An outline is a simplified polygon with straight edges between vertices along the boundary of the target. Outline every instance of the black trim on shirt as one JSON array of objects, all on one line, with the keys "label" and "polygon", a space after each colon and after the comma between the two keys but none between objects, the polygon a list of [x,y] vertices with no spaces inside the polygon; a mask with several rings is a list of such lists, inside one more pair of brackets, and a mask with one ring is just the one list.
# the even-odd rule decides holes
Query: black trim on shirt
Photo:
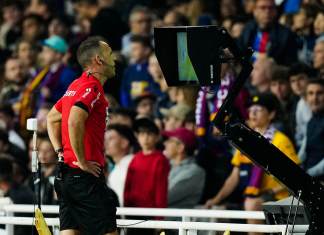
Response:
[{"label": "black trim on shirt", "polygon": [[77,102],[73,105],[79,107],[84,110],[88,113],[89,113],[88,107],[83,103],[80,101]]}]

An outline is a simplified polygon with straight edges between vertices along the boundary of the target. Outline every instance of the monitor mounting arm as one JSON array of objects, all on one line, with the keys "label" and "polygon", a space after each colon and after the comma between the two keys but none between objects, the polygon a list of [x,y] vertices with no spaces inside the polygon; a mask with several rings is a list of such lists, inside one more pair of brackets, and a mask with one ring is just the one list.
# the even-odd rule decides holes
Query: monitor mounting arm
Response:
[{"label": "monitor mounting arm", "polygon": [[[310,223],[307,235],[324,235],[324,225],[323,221],[324,215],[324,187],[320,182],[309,175],[260,134],[254,131],[242,123],[235,121],[232,116],[232,111],[234,102],[245,82],[249,76],[253,68],[250,59],[252,54],[252,50],[248,50],[245,54],[241,54],[234,40],[228,34],[224,29],[222,33],[224,45],[223,48],[229,49],[233,55],[235,60],[241,64],[242,68],[229,93],[219,111],[213,121],[213,123],[221,132],[225,136],[230,140],[230,142],[256,164],[264,169],[267,173],[271,174],[284,184],[293,195],[297,197],[300,196],[301,201],[304,203]],[[226,58],[221,61],[226,63]]]}]

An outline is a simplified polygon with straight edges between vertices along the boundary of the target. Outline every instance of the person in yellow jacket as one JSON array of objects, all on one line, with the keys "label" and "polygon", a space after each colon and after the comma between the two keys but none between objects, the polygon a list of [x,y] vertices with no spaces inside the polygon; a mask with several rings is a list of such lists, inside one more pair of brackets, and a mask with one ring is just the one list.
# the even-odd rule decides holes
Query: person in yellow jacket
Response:
[{"label": "person in yellow jacket", "polygon": [[[232,159],[233,170],[216,196],[208,200],[205,204],[205,208],[210,208],[214,205],[220,204],[227,197],[238,187],[240,187],[244,194],[244,210],[260,210],[263,202],[271,200],[278,200],[288,196],[288,191],[271,175],[266,174],[261,168],[255,165],[246,157],[240,151],[236,150]],[[299,164],[299,160],[294,147],[289,138],[284,134],[275,128],[272,123],[276,115],[277,106],[278,102],[274,96],[269,93],[265,93],[253,97],[249,110],[249,118],[248,122],[250,127],[261,134],[293,161],[297,164]],[[248,220],[248,223],[260,223],[260,221],[254,220]],[[251,235],[256,233],[248,233]]]}]

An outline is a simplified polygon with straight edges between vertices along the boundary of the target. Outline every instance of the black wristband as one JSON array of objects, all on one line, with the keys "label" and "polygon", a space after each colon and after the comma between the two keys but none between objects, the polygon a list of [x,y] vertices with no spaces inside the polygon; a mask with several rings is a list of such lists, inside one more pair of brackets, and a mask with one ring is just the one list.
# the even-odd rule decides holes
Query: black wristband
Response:
[{"label": "black wristband", "polygon": [[58,154],[63,153],[63,148],[59,148],[55,150],[55,153]]}]

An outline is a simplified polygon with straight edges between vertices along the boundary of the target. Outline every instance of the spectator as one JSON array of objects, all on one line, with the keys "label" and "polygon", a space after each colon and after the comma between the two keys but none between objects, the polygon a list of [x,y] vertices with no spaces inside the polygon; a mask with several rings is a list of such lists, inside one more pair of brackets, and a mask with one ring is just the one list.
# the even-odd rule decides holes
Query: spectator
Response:
[{"label": "spectator", "polygon": [[113,159],[115,165],[111,172],[109,172],[108,181],[108,186],[114,190],[118,196],[120,206],[124,206],[124,190],[128,167],[134,156],[134,151],[136,148],[136,144],[137,142],[133,132],[128,126],[117,124],[109,125],[107,130],[105,134],[105,153]]},{"label": "spectator", "polygon": [[41,53],[43,67],[34,78],[29,81],[24,90],[20,102],[20,125],[24,130],[26,119],[29,118],[32,114],[37,112],[42,103],[47,102],[56,102],[65,92],[70,83],[74,80],[76,76],[75,72],[62,63],[62,59],[68,48],[65,40],[58,36],[53,36],[45,40],[44,39],[42,54]]},{"label": "spectator", "polygon": [[70,32],[69,23],[67,16],[54,16],[49,23],[48,28],[48,36],[51,37],[55,35],[65,39],[65,40],[69,40],[68,35],[69,37]]},{"label": "spectator", "polygon": [[280,114],[280,119],[275,121],[277,125],[279,120],[281,126],[276,126],[278,130],[282,131],[284,133],[293,140],[294,133],[293,132],[294,128],[295,118],[294,118],[297,100],[296,97],[292,97],[291,90],[289,80],[289,70],[287,67],[278,65],[273,68],[270,86],[271,93],[275,95],[279,102],[280,109],[278,112],[278,117]]},{"label": "spectator", "polygon": [[323,78],[324,76],[324,36],[317,39],[316,42],[314,49],[314,53],[313,66],[317,71],[318,69],[319,76]]},{"label": "spectator", "polygon": [[155,83],[158,84],[161,94],[157,97],[156,98],[156,104],[154,114],[157,119],[155,120],[160,123],[159,126],[163,126],[160,120],[162,119],[162,115],[159,110],[162,108],[170,108],[173,104],[174,106],[175,102],[171,101],[168,90],[172,89],[170,88],[169,88],[167,84],[158,61],[155,54],[153,53],[152,53],[149,58],[149,62],[148,71],[149,73],[152,77]]},{"label": "spectator", "polygon": [[212,11],[207,8],[208,3],[206,1],[200,0],[191,0],[188,7],[188,11],[187,11],[186,15],[189,20],[189,23],[191,24],[183,24],[186,25],[194,25],[192,26],[201,25],[210,25],[215,24],[215,20],[213,16],[209,13]]},{"label": "spectator", "polygon": [[196,140],[195,133],[184,128],[178,128],[173,131],[163,132],[163,135],[168,138],[164,143],[165,146],[164,155],[170,160],[171,166],[168,185],[168,207],[175,208],[194,208],[198,203],[202,195],[205,178],[205,173],[203,169],[196,164],[192,155],[196,145]]},{"label": "spectator", "polygon": [[[14,165],[13,161],[9,158],[1,154],[0,161],[0,188],[4,193],[4,197],[9,197],[14,204],[33,204],[33,194],[31,190],[27,187],[22,184],[18,183],[13,180],[14,176]],[[23,226],[14,226],[14,235],[22,235],[31,234],[32,232],[31,227]],[[20,214],[21,217],[25,215]],[[16,216],[20,216],[17,213]]]},{"label": "spectator", "polygon": [[285,111],[286,110],[285,106],[286,106],[291,94],[290,85],[288,79],[288,68],[284,66],[275,66],[272,72],[270,87],[271,92],[274,94],[283,106]]},{"label": "spectator", "polygon": [[306,136],[303,143],[305,145],[301,147],[300,154],[303,166],[307,173],[314,177],[318,178],[319,180],[324,181],[324,147],[323,143],[324,135],[324,80],[320,79],[315,79],[308,82],[306,90],[306,99],[312,112],[312,116],[307,125]]},{"label": "spectator", "polygon": [[8,132],[8,139],[10,143],[15,145],[24,151],[26,150],[26,146],[24,141],[20,135],[19,135],[15,129],[15,114],[10,104],[4,104],[0,106],[0,121],[2,124],[0,125],[3,125],[2,129]]},{"label": "spectator", "polygon": [[241,18],[239,17],[235,17],[237,18],[233,18],[230,32],[231,36],[235,39],[239,39],[242,34],[244,28],[246,24],[246,19],[242,17]]},{"label": "spectator", "polygon": [[253,12],[255,8],[255,0],[244,0],[243,3],[243,5],[244,11],[247,16],[252,18],[253,16]]},{"label": "spectator", "polygon": [[145,93],[135,98],[134,103],[137,114],[137,118],[143,118],[145,117],[150,119],[154,119],[154,109],[156,101],[156,97],[154,94],[150,93]]},{"label": "spectator", "polygon": [[36,56],[37,56],[38,49],[36,45],[36,44],[30,42],[26,40],[22,39],[17,43],[16,54],[17,52],[17,57],[21,62],[23,69],[23,73],[28,75],[27,76],[30,78],[35,76],[37,72]]},{"label": "spectator", "polygon": [[111,110],[110,119],[110,124],[120,124],[125,125],[132,128],[136,113],[133,109],[119,107],[114,109]]},{"label": "spectator", "polygon": [[222,21],[227,18],[233,17],[234,16],[239,15],[241,9],[239,8],[241,7],[239,1],[233,0],[222,0],[220,1],[219,14],[219,20]]},{"label": "spectator", "polygon": [[306,130],[307,124],[311,117],[312,113],[306,101],[306,89],[307,83],[310,78],[311,74],[311,68],[305,64],[299,63],[292,65],[289,71],[289,75],[290,85],[293,93],[298,99],[295,112],[295,126],[294,130],[295,136],[295,143],[298,151],[306,134]]},{"label": "spectator", "polygon": [[320,11],[318,11],[315,18],[314,25],[314,32],[316,36],[320,36],[324,34],[324,11],[322,10]]},{"label": "spectator", "polygon": [[25,16],[22,21],[22,39],[27,41],[31,43],[36,43],[40,40],[44,38],[45,31],[45,27],[44,20],[41,16],[34,14],[29,14]]},{"label": "spectator", "polygon": [[47,134],[47,119],[46,121],[47,115],[52,107],[53,107],[53,105],[49,103],[45,103],[41,105],[37,113],[36,112],[37,126],[37,130],[38,134],[45,135]]},{"label": "spectator", "polygon": [[183,15],[187,15],[188,11],[190,7],[190,1],[188,0],[170,0],[173,2],[169,5],[171,5],[171,8],[170,9],[175,11],[178,12]]},{"label": "spectator", "polygon": [[254,12],[254,20],[248,23],[245,27],[242,33],[241,37],[239,41],[239,45],[242,50],[246,50],[247,47],[252,46],[255,52],[253,56],[253,60],[255,60],[261,55],[266,55],[273,58],[279,64],[289,65],[297,60],[297,40],[295,36],[289,29],[282,26],[276,21],[277,11],[276,6],[274,0],[257,0],[255,4]]},{"label": "spectator", "polygon": [[152,28],[152,13],[149,8],[142,6],[135,6],[130,13],[129,20],[129,22],[130,32],[126,34],[122,37],[122,53],[125,57],[129,59],[130,58],[131,50],[131,39],[133,35],[138,35],[151,38]]},{"label": "spectator", "polygon": [[279,24],[287,28],[291,29],[293,24],[293,16],[290,14],[282,14],[279,18],[278,20]]},{"label": "spectator", "polygon": [[196,105],[197,97],[198,95],[199,87],[195,86],[179,86],[177,90],[176,103],[179,104],[184,104],[188,106],[192,109],[195,109]]},{"label": "spectator", "polygon": [[156,56],[154,53],[152,53],[149,58],[149,64],[148,71],[154,80],[155,83],[159,84],[159,85],[161,92],[166,93],[167,89],[168,91],[168,86],[166,82],[165,78],[163,74],[160,66]]},{"label": "spectator", "polygon": [[0,103],[8,103],[12,104],[12,105],[16,103],[18,98],[24,87],[25,83],[27,79],[26,74],[24,74],[24,72],[21,61],[17,58],[11,57],[12,58],[8,58],[5,64],[4,79],[4,83],[2,88],[0,91]]},{"label": "spectator", "polygon": [[184,128],[185,128],[196,133],[197,128],[196,127],[195,112],[196,111],[192,110],[186,115],[184,122]]},{"label": "spectator", "polygon": [[108,6],[101,8],[98,4],[98,0],[74,0],[74,6],[79,16],[82,20],[84,18],[90,20],[90,35],[94,36],[98,35],[106,39],[113,50],[120,50],[121,46],[121,38],[125,31],[125,26],[121,19],[120,15],[116,12],[112,6]]},{"label": "spectator", "polygon": [[[271,176],[263,173],[263,171],[258,166],[254,166],[250,160],[237,150],[236,151],[232,159],[233,168],[232,172],[225,182],[223,186],[216,196],[206,202],[205,206],[208,207],[219,204],[231,194],[237,186],[244,192],[245,197],[244,206],[245,210],[261,210],[261,206],[264,201],[276,199],[277,200],[288,196],[288,191]],[[267,93],[253,97],[249,111],[249,121],[254,130],[261,134],[297,164],[299,161],[293,145],[287,136],[274,128],[272,124],[276,114],[276,109],[274,100],[276,99],[274,95]],[[248,220],[248,223],[257,223],[261,221]],[[253,233],[248,233],[252,235]]]},{"label": "spectator", "polygon": [[[55,171],[57,163],[57,156],[46,133],[46,135],[39,135],[38,142],[39,142],[38,151],[38,157],[41,164],[41,199],[41,203],[47,205],[54,205],[58,203],[56,195],[54,189],[54,183]],[[29,182],[30,187],[35,191],[34,181],[34,177],[30,177]]]},{"label": "spectator", "polygon": [[315,17],[315,10],[313,6],[307,6],[307,5],[303,7],[293,16],[293,21],[292,30],[298,34],[299,38],[299,42],[300,46],[298,50],[298,60],[305,63],[310,65],[312,61],[311,62],[313,51],[313,50],[315,43],[315,36],[313,33],[313,24]]},{"label": "spectator", "polygon": [[41,16],[46,22],[47,23],[49,22],[53,14],[55,15],[56,14],[63,11],[64,10],[63,1],[64,0],[58,0],[54,1],[50,0],[40,0],[42,1],[36,0],[31,0],[25,11],[28,14],[33,14]]},{"label": "spectator", "polygon": [[[159,131],[154,122],[145,118],[137,120],[134,125],[135,130],[139,144],[142,150],[135,154],[133,161],[130,164],[126,179],[125,194],[124,193],[125,206],[140,207],[155,207],[162,208],[167,206],[167,178],[169,171],[169,165],[165,157],[162,153],[156,150],[156,145],[159,138]],[[142,184],[143,177],[145,177],[145,185]],[[159,185],[155,183],[159,180]],[[142,182],[141,185],[137,183]]]},{"label": "spectator", "polygon": [[[139,119],[135,122],[134,127],[139,144],[142,150],[134,155],[134,157],[129,166],[125,184],[124,201],[124,206],[133,207],[162,208],[167,207],[168,178],[169,170],[169,164],[166,158],[160,151],[156,150],[156,145],[159,139],[159,130],[152,120],[144,118],[143,119]],[[152,234],[152,231],[139,231],[132,229],[133,233],[127,233],[130,234]]]},{"label": "spectator", "polygon": [[133,63],[128,66],[125,70],[123,78],[121,84],[121,105],[125,107],[131,107],[134,105],[133,100],[137,97],[141,95],[146,92],[150,92],[159,95],[160,91],[158,85],[154,82],[152,78],[148,72],[148,59],[150,54],[152,50],[150,43],[150,38],[141,36],[135,35],[131,38],[131,52],[132,50],[131,60]]},{"label": "spectator", "polygon": [[2,20],[0,26],[0,48],[6,48],[12,50],[14,46],[15,43],[20,36],[21,32],[20,23],[23,13],[23,7],[20,1],[16,0],[4,0],[1,7],[2,13]]},{"label": "spectator", "polygon": [[9,137],[7,131],[2,129],[0,129],[0,153],[3,153],[11,155],[14,159],[15,161],[18,165],[22,173],[23,171],[24,175],[25,177],[27,173],[27,165],[29,160],[28,157],[27,152],[21,149],[17,146],[9,141]]},{"label": "spectator", "polygon": [[251,85],[257,90],[253,92],[251,93],[262,93],[270,91],[271,73],[272,70],[275,64],[275,63],[272,58],[262,57],[258,58],[254,64],[253,69],[251,73]]},{"label": "spectator", "polygon": [[181,14],[180,12],[173,10],[169,10],[165,15],[163,19],[163,26],[184,26],[189,25],[189,21],[186,16]]},{"label": "spectator", "polygon": [[224,27],[230,34],[232,26],[233,22],[233,18],[229,17],[227,19],[226,17],[223,21],[222,19],[222,23],[221,26]]},{"label": "spectator", "polygon": [[176,104],[169,109],[165,109],[165,108],[160,109],[161,114],[164,116],[163,120],[164,124],[164,130],[169,131],[171,131],[181,127],[183,127],[186,116],[191,110],[189,106],[185,104]]}]

